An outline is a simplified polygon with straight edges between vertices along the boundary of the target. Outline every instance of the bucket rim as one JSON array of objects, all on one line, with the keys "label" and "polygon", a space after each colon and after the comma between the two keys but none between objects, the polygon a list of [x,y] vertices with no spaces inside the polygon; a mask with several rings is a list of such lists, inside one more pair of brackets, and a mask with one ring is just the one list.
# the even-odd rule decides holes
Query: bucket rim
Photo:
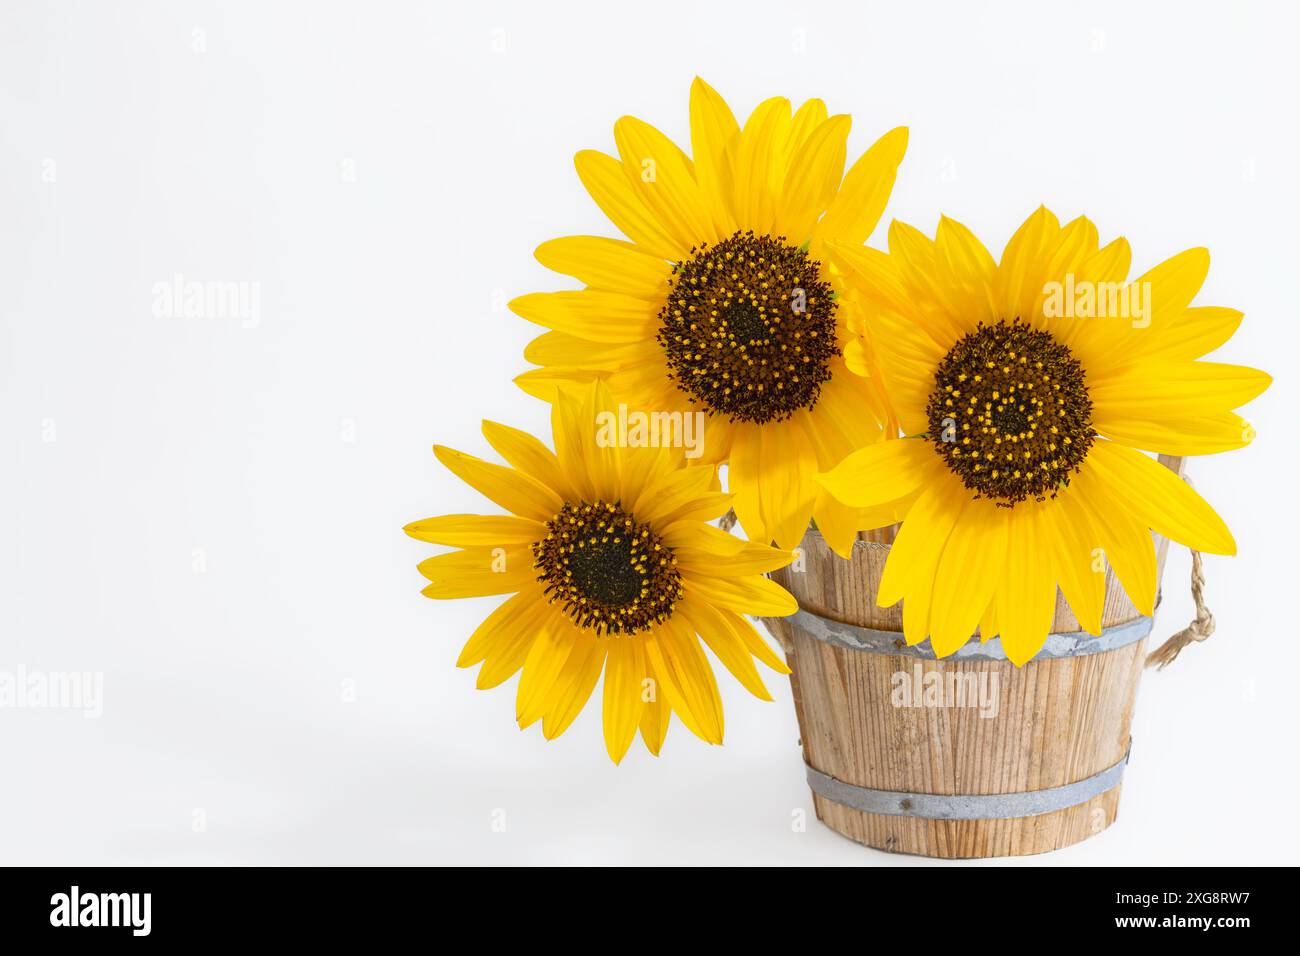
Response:
[{"label": "bucket rim", "polygon": [[[934,661],[1010,661],[998,635],[983,641],[973,639],[942,659],[934,653],[929,638],[915,645],[907,645],[901,631],[871,628],[835,620],[801,607],[788,617],[774,619],[790,625],[819,641],[836,647],[869,653],[888,654]],[[1131,620],[1104,628],[1098,637],[1083,630],[1049,633],[1042,648],[1030,661],[1064,658],[1110,652],[1137,642],[1148,636],[1153,627],[1153,617],[1142,615]]]}]

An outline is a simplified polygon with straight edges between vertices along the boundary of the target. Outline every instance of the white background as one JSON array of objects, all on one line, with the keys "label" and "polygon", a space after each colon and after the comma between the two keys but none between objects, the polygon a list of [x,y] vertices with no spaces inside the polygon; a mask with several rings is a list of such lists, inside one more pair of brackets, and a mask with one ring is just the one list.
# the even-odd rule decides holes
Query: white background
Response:
[{"label": "white background", "polygon": [[[1294,859],[1298,684],[1294,557],[1297,181],[1295,12],[1289,4],[1073,4],[597,4],[565,11],[542,4],[13,3],[0,14],[0,670],[103,672],[103,717],[52,709],[0,709],[0,863],[754,863],[920,865],[854,845],[814,822],[796,833],[791,814],[809,808],[788,684],[773,676],[774,704],[754,701],[724,672],[728,744],[711,749],[676,726],[657,761],[637,743],[620,768],[604,756],[596,705],[556,743],[514,727],[513,683],[486,693],[453,664],[463,640],[498,599],[431,603],[414,565],[432,550],[400,533],[408,520],[484,506],[432,459],[433,441],[483,455],[482,416],[542,431],[547,409],[510,384],[535,329],[502,308],[509,296],[565,285],[531,259],[536,244],[556,235],[611,232],[571,169],[578,148],[613,149],[611,123],[632,112],[688,144],[688,85],[699,72],[743,114],[768,95],[817,96],[854,117],[853,150],[899,123],[911,126],[911,146],[888,212],[930,231],[941,211],[965,221],[995,249],[1039,202],[1132,240],[1138,271],[1190,245],[1211,246],[1213,269],[1198,302],[1243,308],[1247,322],[1220,357],[1266,367],[1278,382],[1246,412],[1261,434],[1249,450],[1191,463],[1195,482],[1235,530],[1241,557],[1206,560],[1218,634],[1142,685],[1118,824],[1081,846],[1017,864],[1281,862]],[[261,319],[156,317],[153,286],[179,273],[189,280],[259,283]],[[1187,622],[1187,553],[1173,552],[1156,636]]]}]

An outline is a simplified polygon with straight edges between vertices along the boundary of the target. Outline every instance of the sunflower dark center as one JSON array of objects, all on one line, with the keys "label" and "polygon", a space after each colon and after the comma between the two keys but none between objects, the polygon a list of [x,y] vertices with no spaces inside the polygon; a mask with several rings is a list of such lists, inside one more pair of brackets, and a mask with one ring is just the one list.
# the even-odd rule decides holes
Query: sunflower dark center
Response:
[{"label": "sunflower dark center", "polygon": [[532,546],[538,578],[551,602],[560,604],[575,623],[600,633],[623,634],[644,631],[668,618],[683,595],[682,580],[672,551],[646,524],[639,523],[617,504],[599,502],[566,504],[547,525],[548,535]]},{"label": "sunflower dark center", "polygon": [[756,423],[784,420],[801,408],[811,409],[817,402],[822,384],[830,378],[829,359],[841,353],[836,338],[836,304],[831,286],[821,278],[821,264],[802,249],[788,244],[784,239],[739,232],[724,241],[692,250],[691,258],[675,266],[666,303],[661,312],[658,339],[666,357],[670,376],[682,391],[708,412]]},{"label": "sunflower dark center", "polygon": [[1055,495],[1084,460],[1096,436],[1091,423],[1092,406],[1082,366],[1069,349],[1047,332],[1034,329],[1018,321],[981,326],[958,341],[939,364],[927,409],[930,438],[948,466],[975,493],[1007,507],[1028,499],[1041,500]]}]

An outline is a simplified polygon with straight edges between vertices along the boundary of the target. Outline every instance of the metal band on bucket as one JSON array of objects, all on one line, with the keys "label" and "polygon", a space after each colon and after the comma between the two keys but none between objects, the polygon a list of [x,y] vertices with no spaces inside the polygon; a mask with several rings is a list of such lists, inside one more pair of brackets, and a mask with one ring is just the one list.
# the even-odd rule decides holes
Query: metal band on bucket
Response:
[{"label": "metal band on bucket", "polygon": [[[794,626],[810,636],[825,643],[845,649],[937,660],[928,639],[916,645],[907,645],[901,632],[868,628],[833,620],[801,608],[791,616],[778,619]],[[1153,625],[1152,617],[1141,616],[1128,622],[1104,629],[1099,637],[1083,631],[1049,633],[1043,647],[1032,660],[1059,658],[1108,652],[1135,643],[1149,635]],[[994,637],[985,642],[970,641],[942,660],[960,661],[1008,661],[999,637]]]},{"label": "metal band on bucket", "polygon": [[943,795],[880,790],[856,786],[836,779],[810,766],[806,767],[809,787],[815,793],[833,802],[861,811],[884,815],[953,820],[1008,819],[1040,815],[1066,809],[1086,802],[1118,785],[1129,757],[1127,752],[1120,761],[1099,773],[1067,785],[1039,790],[983,795]]}]

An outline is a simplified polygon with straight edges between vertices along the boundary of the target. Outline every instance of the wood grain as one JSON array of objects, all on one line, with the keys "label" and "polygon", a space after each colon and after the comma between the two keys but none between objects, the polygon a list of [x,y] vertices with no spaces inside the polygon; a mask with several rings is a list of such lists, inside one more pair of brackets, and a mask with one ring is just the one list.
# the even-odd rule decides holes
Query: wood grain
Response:
[{"label": "wood grain", "polygon": [[[778,618],[767,623],[787,652],[805,762],[846,783],[877,789],[935,794],[994,794],[1055,787],[1081,780],[1116,764],[1128,750],[1132,712],[1145,656],[1145,640],[1106,653],[1032,661],[1018,669],[1008,662],[937,660],[851,650],[823,643]],[[1048,814],[1004,820],[939,820],[866,813],[813,795],[817,817],[833,829],[857,842],[884,850],[948,859],[1032,854],[1068,846],[1103,830],[1116,819],[1119,785],[1084,804]],[[802,563],[771,575],[795,595],[803,608],[832,619],[884,630],[901,630],[901,605],[879,609],[874,600],[894,529],[861,534],[849,562],[836,557],[814,529],[804,537]],[[984,683],[988,691],[983,707],[949,698],[929,706],[895,706],[892,698],[898,673],[916,682],[918,666],[922,681],[927,673]],[[1103,623],[1108,628],[1140,616],[1112,573],[1108,572]],[[1078,622],[1059,593],[1054,631],[1078,630]],[[1162,572],[1168,543],[1157,540],[1159,565]],[[1181,459],[1165,462],[1181,473]]]}]

